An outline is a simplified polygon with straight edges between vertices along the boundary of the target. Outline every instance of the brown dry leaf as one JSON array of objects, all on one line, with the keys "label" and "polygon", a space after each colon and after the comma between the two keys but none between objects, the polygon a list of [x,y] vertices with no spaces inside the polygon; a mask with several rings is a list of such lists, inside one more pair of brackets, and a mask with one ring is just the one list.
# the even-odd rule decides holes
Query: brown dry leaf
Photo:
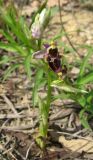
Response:
[{"label": "brown dry leaf", "polygon": [[0,144],[0,151],[4,150],[3,146]]},{"label": "brown dry leaf", "polygon": [[59,138],[59,142],[61,143],[67,148],[73,151],[77,151],[80,152],[84,151],[88,153],[93,152],[93,141],[91,137],[83,137],[86,139],[78,139],[66,140],[64,136],[60,136]]},{"label": "brown dry leaf", "polygon": [[4,85],[0,84],[0,95],[2,95],[6,93]]}]

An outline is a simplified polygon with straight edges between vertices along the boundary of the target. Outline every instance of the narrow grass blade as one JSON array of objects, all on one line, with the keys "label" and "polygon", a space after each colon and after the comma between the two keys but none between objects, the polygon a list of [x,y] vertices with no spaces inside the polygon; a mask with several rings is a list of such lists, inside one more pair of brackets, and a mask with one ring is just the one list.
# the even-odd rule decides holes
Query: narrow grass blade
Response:
[{"label": "narrow grass blade", "polygon": [[87,57],[86,55],[85,57],[82,61],[80,68],[79,76],[77,77],[82,77],[84,75],[85,69],[89,64],[88,65],[89,61],[89,58],[92,56],[93,52],[93,48],[91,47],[89,48],[88,49]]},{"label": "narrow grass blade", "polygon": [[93,72],[92,72],[90,73],[89,73],[83,77],[78,79],[77,82],[78,85],[83,85],[87,84],[91,82],[93,82]]},{"label": "narrow grass blade", "polygon": [[0,48],[6,50],[7,51],[14,52],[21,55],[22,56],[26,56],[28,54],[26,50],[24,49],[22,48],[24,47],[17,45],[19,44],[14,45],[16,44],[6,43],[0,42]]},{"label": "narrow grass blade", "polygon": [[88,122],[88,118],[86,114],[85,116],[85,108],[84,110],[83,108],[79,114],[80,120],[83,126],[87,129],[91,130],[90,126]]},{"label": "narrow grass blade", "polygon": [[5,81],[11,74],[15,69],[19,67],[20,64],[14,64],[11,66],[5,71],[3,81]]},{"label": "narrow grass blade", "polygon": [[24,65],[25,69],[27,73],[29,80],[31,80],[31,63],[30,65],[31,61],[31,55],[29,55],[25,58]]}]

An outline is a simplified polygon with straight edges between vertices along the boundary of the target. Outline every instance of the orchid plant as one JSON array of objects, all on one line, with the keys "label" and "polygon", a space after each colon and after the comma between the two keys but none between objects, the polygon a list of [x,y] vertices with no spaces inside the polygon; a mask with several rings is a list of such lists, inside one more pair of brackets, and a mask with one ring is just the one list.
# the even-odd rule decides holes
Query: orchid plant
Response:
[{"label": "orchid plant", "polygon": [[[3,80],[6,80],[13,71],[21,65],[23,64],[27,74],[30,81],[35,82],[34,84],[32,96],[33,106],[39,106],[40,120],[39,130],[39,134],[36,141],[40,145],[41,149],[45,147],[45,141],[42,139],[47,138],[49,112],[51,104],[55,99],[65,99],[69,98],[72,99],[79,104],[82,108],[80,114],[80,118],[82,123],[86,128],[90,128],[87,120],[84,116],[84,112],[87,111],[93,114],[92,103],[92,92],[88,92],[86,88],[86,84],[91,82],[93,79],[93,75],[92,71],[86,74],[86,68],[90,66],[88,64],[88,60],[93,52],[93,47],[89,46],[84,46],[87,48],[88,52],[87,56],[84,59],[82,63],[79,63],[80,67],[80,71],[76,79],[72,82],[70,76],[69,78],[67,63],[68,62],[64,63],[64,57],[65,56],[61,57],[58,50],[58,46],[55,40],[59,39],[65,34],[61,31],[55,36],[49,40],[43,39],[44,32],[51,18],[52,8],[50,10],[47,6],[47,0],[41,5],[38,11],[34,14],[31,20],[31,25],[27,24],[25,17],[21,16],[18,12],[13,3],[5,7],[3,1],[0,1],[0,18],[2,23],[2,27],[0,29],[0,33],[3,37],[0,42],[0,48],[8,52],[12,52],[16,55],[14,57],[4,56],[0,57],[0,66],[8,62],[9,64],[13,59],[15,62],[15,64],[11,64],[5,73]],[[39,92],[39,88],[46,86],[46,94],[44,98],[40,97]],[[60,92],[57,96],[53,95],[52,90],[53,88],[57,88]],[[32,77],[32,73],[33,67],[35,70],[35,75],[36,76]],[[22,62],[18,61],[18,57],[22,58]],[[60,44],[67,48],[62,41]]]},{"label": "orchid plant", "polygon": [[[51,101],[51,74],[54,74],[49,71],[48,64],[45,60],[43,56],[43,58],[38,60],[38,63],[34,56],[36,52],[42,50],[43,40],[43,33],[49,22],[51,16],[51,12],[49,8],[46,7],[47,1],[45,1],[39,9],[37,13],[35,14],[31,20],[31,25],[27,25],[25,18],[19,15],[18,12],[13,3],[9,4],[8,6],[4,6],[3,0],[0,7],[0,17],[2,22],[4,26],[0,29],[0,33],[3,37],[1,42],[0,43],[0,48],[9,52],[11,52],[16,53],[14,58],[13,57],[3,56],[0,62],[0,66],[1,65],[8,62],[12,63],[11,62],[13,59],[16,63],[10,66],[9,67],[5,72],[4,79],[2,80],[6,80],[11,73],[23,63],[28,76],[31,81],[33,81],[33,76],[31,79],[31,67],[33,68],[34,67],[36,71],[36,73],[34,79],[35,83],[33,89],[33,93],[32,97],[33,101],[33,106],[37,106],[39,103],[40,119],[39,136],[38,135],[37,142],[40,146],[42,149],[45,145],[44,142],[39,137],[47,137],[48,121],[49,109]],[[40,87],[44,86],[45,84],[47,87],[47,94],[45,98],[46,99],[42,99],[38,94],[38,91]],[[22,58],[22,63],[18,62],[18,57]],[[45,48],[44,52],[46,52],[47,48]],[[16,59],[16,55],[17,53],[17,61]],[[46,73],[47,77],[46,79],[45,75]]]}]

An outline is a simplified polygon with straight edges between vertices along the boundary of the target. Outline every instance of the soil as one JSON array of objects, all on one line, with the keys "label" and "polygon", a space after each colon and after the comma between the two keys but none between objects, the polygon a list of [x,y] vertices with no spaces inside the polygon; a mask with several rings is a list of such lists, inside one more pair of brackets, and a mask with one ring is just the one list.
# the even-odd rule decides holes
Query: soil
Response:
[{"label": "soil", "polygon": [[[32,95],[31,91],[33,86],[28,79],[25,73],[23,66],[20,66],[20,68],[14,72],[7,80],[3,82],[1,77],[0,82],[0,143],[1,141],[0,148],[0,156],[1,160],[34,160],[61,160],[65,159],[76,160],[93,160],[93,132],[86,129],[82,126],[78,114],[80,110],[80,106],[77,106],[73,101],[69,100],[64,101],[62,100],[57,100],[51,104],[51,110],[50,110],[48,138],[46,141],[47,147],[42,151],[36,143],[35,138],[38,132],[38,123],[39,119],[38,108],[33,108],[31,100]],[[69,46],[75,48],[74,52],[75,54],[71,52],[65,55],[69,62],[69,64],[73,63],[74,59],[78,59],[83,58],[86,54],[86,50],[81,47],[80,49],[80,45],[86,44],[93,45],[93,5],[91,0],[81,4],[79,0],[61,0],[62,14],[62,19],[64,27],[70,39],[70,44],[66,36],[62,36],[59,46],[59,51],[63,54],[64,50],[61,46],[61,42],[65,43]],[[60,23],[60,19],[59,12],[57,12],[54,17],[49,26],[49,29],[45,33],[45,37],[52,38],[56,34],[57,34],[61,27]],[[36,10],[40,3],[36,1],[31,1],[26,6],[26,2],[23,7],[20,2],[20,7],[22,10],[22,14],[30,18],[32,12]],[[48,7],[58,6],[58,0],[48,0]],[[6,64],[0,68],[0,76],[2,77],[6,69],[10,64]],[[72,76],[75,76],[78,72],[78,68],[74,67],[71,72]],[[0,55],[5,55],[8,53],[0,51]],[[93,129],[93,120],[91,120],[91,126]],[[43,94],[41,90],[41,96],[43,96],[44,92]],[[89,61],[92,62],[92,59]],[[57,91],[54,92],[57,94]]]}]

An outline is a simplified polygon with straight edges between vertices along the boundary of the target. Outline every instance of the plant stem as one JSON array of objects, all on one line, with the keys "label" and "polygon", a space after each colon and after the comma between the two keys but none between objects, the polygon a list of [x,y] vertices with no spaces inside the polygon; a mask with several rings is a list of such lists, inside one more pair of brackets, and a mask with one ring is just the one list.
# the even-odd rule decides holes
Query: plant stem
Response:
[{"label": "plant stem", "polygon": [[45,112],[46,116],[45,114],[46,118],[46,126],[45,135],[43,136],[47,137],[48,123],[49,113],[51,101],[51,89],[52,89],[50,85],[51,83],[51,76],[49,72],[48,73],[48,84],[47,97],[46,110],[46,114]]},{"label": "plant stem", "polygon": [[51,100],[51,88],[52,90],[51,85],[51,76],[49,72],[48,74],[48,85],[47,98],[47,115],[48,113],[47,117],[49,114],[49,112]]},{"label": "plant stem", "polygon": [[51,89],[52,89],[50,85],[51,83],[51,76],[49,72],[48,73],[48,77],[47,84],[48,82],[47,86],[48,90],[47,91],[46,103],[41,102],[43,101],[43,99],[40,103],[40,107],[39,110],[40,108],[40,113],[41,117],[39,131],[39,137],[37,138],[37,142],[42,149],[44,149],[45,145],[46,145],[46,141],[48,129],[48,122],[49,112],[51,100]]}]

